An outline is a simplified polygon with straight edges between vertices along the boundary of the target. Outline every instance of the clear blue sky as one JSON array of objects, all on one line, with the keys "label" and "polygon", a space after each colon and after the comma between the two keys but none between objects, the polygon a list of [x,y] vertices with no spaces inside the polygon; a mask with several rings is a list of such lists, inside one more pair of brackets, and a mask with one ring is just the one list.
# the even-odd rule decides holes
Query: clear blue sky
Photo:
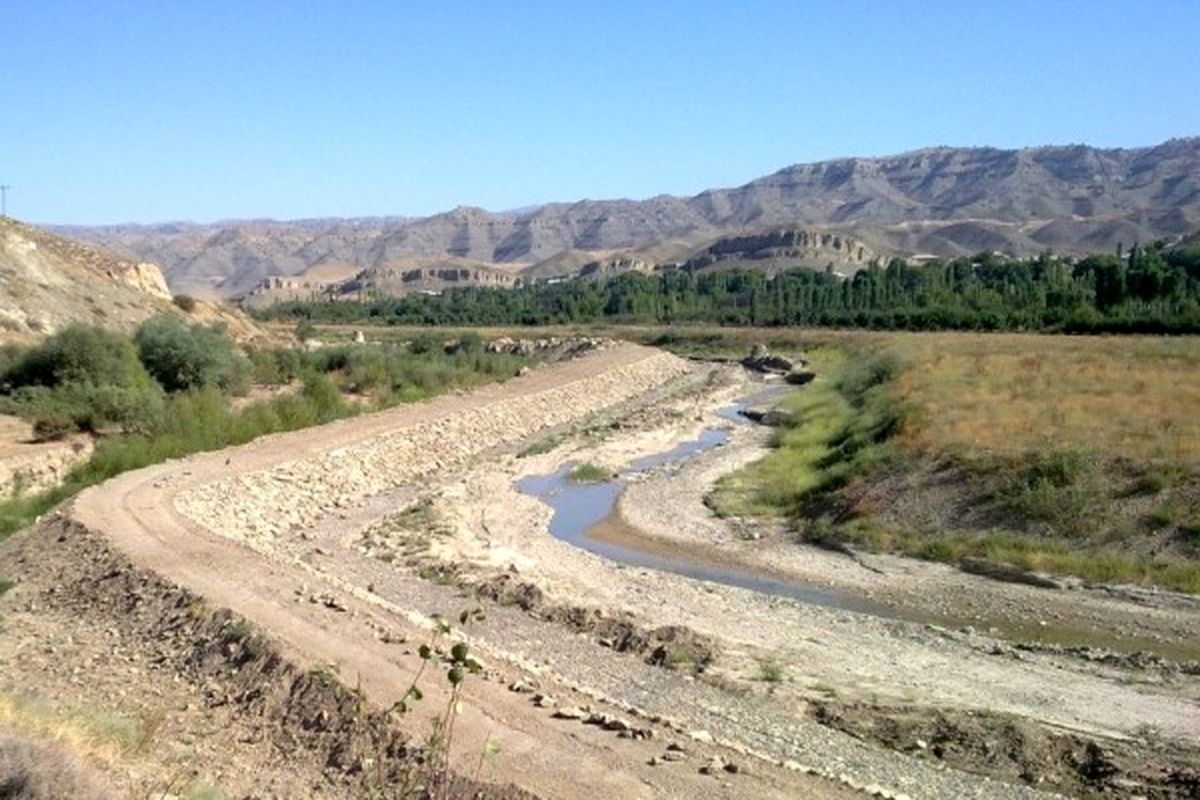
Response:
[{"label": "clear blue sky", "polygon": [[683,194],[741,183],[793,163],[850,155],[882,155],[935,144],[1015,146],[1080,142],[1105,146],[1137,146],[1200,133],[1200,0],[1080,0],[745,2],[591,0],[587,2],[267,2],[140,2],[0,0],[0,183],[11,184],[10,213],[27,221],[64,223],[427,214],[464,204],[498,210],[554,200]]}]

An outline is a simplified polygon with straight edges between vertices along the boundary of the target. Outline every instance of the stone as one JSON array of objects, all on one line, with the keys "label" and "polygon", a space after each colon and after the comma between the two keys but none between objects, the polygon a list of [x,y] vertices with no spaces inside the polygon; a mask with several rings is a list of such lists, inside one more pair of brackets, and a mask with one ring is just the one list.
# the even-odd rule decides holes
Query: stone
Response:
[{"label": "stone", "polygon": [[557,719],[576,720],[584,720],[587,716],[587,712],[577,707],[571,706],[556,709],[552,716]]},{"label": "stone", "polygon": [[785,375],[785,380],[788,384],[795,385],[805,385],[813,381],[816,377],[816,373],[809,369],[801,368],[799,369],[793,369]]}]

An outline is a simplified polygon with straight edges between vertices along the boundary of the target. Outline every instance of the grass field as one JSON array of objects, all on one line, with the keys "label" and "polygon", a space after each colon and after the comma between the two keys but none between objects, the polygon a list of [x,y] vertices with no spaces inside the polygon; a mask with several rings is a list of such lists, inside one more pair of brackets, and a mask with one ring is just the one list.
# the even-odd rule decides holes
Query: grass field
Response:
[{"label": "grass field", "polygon": [[[637,335],[687,353],[734,354],[762,341],[781,351],[805,352],[820,377],[814,384],[784,401],[792,422],[776,431],[775,448],[766,458],[722,480],[707,500],[719,514],[788,516],[803,539],[837,539],[860,546],[949,562],[977,555],[1035,570],[1074,575],[1093,581],[1144,583],[1200,594],[1200,387],[1200,338],[1072,337],[1046,335],[689,329],[669,333],[641,331]],[[954,484],[952,490],[931,491],[934,479]]]},{"label": "grass field", "polygon": [[1065,337],[1022,335],[923,334],[887,336],[886,343],[911,365],[897,381],[897,396],[912,409],[913,419],[906,437],[910,445],[941,448],[962,448],[997,453],[1020,453],[1047,448],[1083,448],[1097,455],[1144,461],[1194,461],[1200,454],[1200,342],[1197,338],[1111,337]]}]

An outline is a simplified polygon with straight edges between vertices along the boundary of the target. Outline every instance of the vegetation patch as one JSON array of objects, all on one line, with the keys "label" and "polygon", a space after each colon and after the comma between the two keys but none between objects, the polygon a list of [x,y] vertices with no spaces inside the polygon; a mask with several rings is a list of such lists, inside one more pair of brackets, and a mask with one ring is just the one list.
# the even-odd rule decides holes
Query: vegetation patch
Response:
[{"label": "vegetation patch", "polygon": [[803,503],[819,493],[839,488],[856,476],[887,462],[895,455],[889,439],[899,429],[903,416],[888,384],[901,365],[891,353],[859,357],[840,349],[823,348],[807,351],[819,378],[804,390],[793,393],[781,404],[783,423],[775,435],[772,453],[749,467],[722,479],[706,500],[717,513],[727,516],[787,516],[799,514]]},{"label": "vegetation patch", "polygon": [[[172,316],[148,319],[133,338],[85,325],[72,325],[32,349],[0,351],[0,411],[30,419],[41,436],[51,437],[82,430],[99,437],[91,460],[73,469],[62,484],[48,491],[11,498],[0,504],[0,538],[26,525],[78,491],[126,471],[199,452],[245,443],[265,434],[297,430],[369,410],[424,399],[447,390],[464,389],[514,376],[530,360],[518,355],[489,353],[469,340],[450,353],[439,347],[417,353],[402,344],[325,346],[311,353],[287,348],[253,350],[248,356],[241,354],[221,328],[185,324]],[[252,384],[266,386],[298,384],[299,390],[236,407],[231,400]]]},{"label": "vegetation patch", "polygon": [[475,287],[454,289],[437,295],[375,296],[363,301],[288,302],[250,312],[262,318],[314,320],[329,323],[408,325],[538,325],[618,322],[655,325],[696,324],[781,327],[812,326],[898,330],[1039,330],[1063,332],[1200,333],[1200,247],[1168,249],[1163,241],[1150,247],[1134,247],[1122,255],[1098,254],[1080,259],[1043,254],[1032,258],[1007,258],[991,252],[919,265],[898,258],[870,264],[850,277],[783,264],[772,276],[757,268],[738,267],[703,271],[675,269],[646,274],[633,271],[596,281],[530,282],[514,288]]},{"label": "vegetation patch", "polygon": [[[718,513],[733,516],[772,516],[790,519],[802,541],[883,551],[954,563],[966,558],[983,558],[1031,571],[1076,576],[1091,582],[1148,584],[1200,594],[1200,473],[1200,424],[1190,409],[1200,406],[1200,349],[1194,339],[1105,339],[1002,335],[793,334],[792,347],[804,346],[819,379],[786,399],[772,450],[764,459],[720,481],[707,501]],[[696,333],[705,347],[716,351],[721,342]],[[744,343],[749,332],[738,330],[724,340]]]},{"label": "vegetation patch", "polygon": [[573,466],[568,475],[570,480],[577,483],[598,483],[612,478],[612,472],[599,465],[589,462],[584,462]]}]

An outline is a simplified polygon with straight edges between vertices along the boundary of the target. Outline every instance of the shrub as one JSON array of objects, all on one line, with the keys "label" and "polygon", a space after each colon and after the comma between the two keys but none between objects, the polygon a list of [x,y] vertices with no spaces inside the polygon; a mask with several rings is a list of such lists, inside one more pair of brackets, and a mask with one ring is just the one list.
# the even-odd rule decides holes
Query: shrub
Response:
[{"label": "shrub", "polygon": [[249,376],[249,365],[221,326],[188,325],[174,316],[160,315],[147,321],[140,326],[135,336],[139,356],[148,371],[169,392],[209,386],[215,386],[234,393],[245,390]]},{"label": "shrub", "polygon": [[302,319],[297,324],[294,333],[297,340],[302,343],[315,338],[316,334],[316,329],[314,324],[308,319]]},{"label": "shrub", "polygon": [[84,325],[72,325],[26,352],[9,367],[2,380],[6,396],[0,399],[0,409],[32,420],[38,437],[50,440],[75,430],[97,432],[114,425],[126,432],[146,430],[153,425],[162,408],[161,391],[141,364],[129,339],[119,334]]},{"label": "shrub", "polygon": [[178,294],[171,299],[174,305],[186,313],[191,313],[196,307],[196,300],[189,295],[183,294]]},{"label": "shrub", "polygon": [[290,348],[273,348],[271,349],[251,349],[248,354],[252,382],[259,384],[273,386],[286,385],[300,376],[303,366],[302,356],[297,350]]},{"label": "shrub", "polygon": [[0,381],[8,391],[28,386],[55,387],[72,383],[140,388],[149,384],[149,378],[128,338],[120,334],[93,326],[75,323],[50,337],[41,344],[27,351],[7,370]]},{"label": "shrub", "polygon": [[604,481],[611,477],[611,473],[602,466],[592,463],[585,462],[575,466],[570,470],[569,479],[577,483],[594,483]]}]

